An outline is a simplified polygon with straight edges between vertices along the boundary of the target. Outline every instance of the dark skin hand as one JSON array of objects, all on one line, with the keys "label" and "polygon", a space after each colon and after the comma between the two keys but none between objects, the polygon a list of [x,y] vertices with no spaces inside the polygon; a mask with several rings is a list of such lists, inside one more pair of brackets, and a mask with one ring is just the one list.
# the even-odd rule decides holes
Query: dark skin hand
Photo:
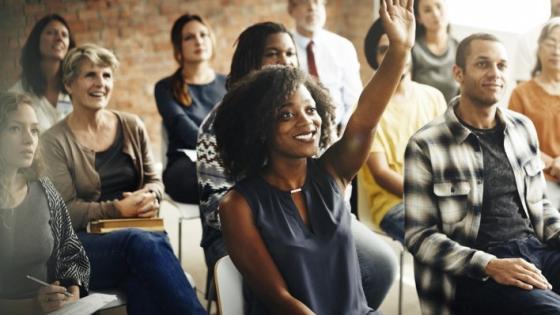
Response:
[{"label": "dark skin hand", "polygon": [[[331,146],[320,159],[326,171],[336,179],[342,192],[368,157],[375,129],[382,114],[397,86],[406,62],[406,57],[414,42],[415,24],[413,10],[413,0],[384,0],[381,5],[380,14],[390,42],[389,49],[385,58],[372,80],[367,84],[359,99],[356,110],[350,119],[341,140]],[[250,207],[244,197],[232,189],[220,203],[219,211],[225,243],[232,260],[252,289],[273,314],[297,314],[306,315],[315,314],[306,305],[291,295],[283,278],[271,257],[255,225]],[[287,158],[270,150],[269,155],[269,162],[262,174],[269,183],[285,181],[300,183],[296,187],[300,187],[305,177],[307,157]],[[298,207],[303,221],[307,223],[307,208],[303,199],[295,196],[294,202]]]}]

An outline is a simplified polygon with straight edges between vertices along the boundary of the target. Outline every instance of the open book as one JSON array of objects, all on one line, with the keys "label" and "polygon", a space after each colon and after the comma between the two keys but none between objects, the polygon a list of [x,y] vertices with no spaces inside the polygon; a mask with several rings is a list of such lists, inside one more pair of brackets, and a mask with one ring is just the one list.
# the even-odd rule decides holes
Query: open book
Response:
[{"label": "open book", "polygon": [[129,219],[108,219],[93,221],[88,223],[87,230],[88,233],[100,234],[101,233],[107,233],[123,229],[132,228],[136,228],[144,230],[149,231],[161,232],[165,230],[163,220],[162,218],[133,218]]}]

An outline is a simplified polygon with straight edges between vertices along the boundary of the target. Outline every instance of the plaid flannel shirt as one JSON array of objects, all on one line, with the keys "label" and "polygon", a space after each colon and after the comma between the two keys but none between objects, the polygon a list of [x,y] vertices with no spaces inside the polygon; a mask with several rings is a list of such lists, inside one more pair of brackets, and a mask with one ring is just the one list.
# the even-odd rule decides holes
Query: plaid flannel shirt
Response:
[{"label": "plaid flannel shirt", "polygon": [[[483,156],[477,136],[460,123],[454,112],[454,108],[459,102],[455,99],[444,114],[422,128],[409,140],[405,155],[405,229],[406,246],[415,258],[415,278],[423,314],[451,314],[455,290],[455,282],[458,275],[483,280],[488,278],[484,271],[488,262],[496,256],[471,248],[475,243],[480,225],[483,196]],[[536,234],[540,240],[554,246],[558,245],[558,234],[560,230],[560,216],[545,197],[544,164],[541,160],[535,128],[527,117],[505,109],[497,108],[497,118],[504,126],[504,146],[508,161],[514,172],[517,189],[524,210],[530,219]]]}]

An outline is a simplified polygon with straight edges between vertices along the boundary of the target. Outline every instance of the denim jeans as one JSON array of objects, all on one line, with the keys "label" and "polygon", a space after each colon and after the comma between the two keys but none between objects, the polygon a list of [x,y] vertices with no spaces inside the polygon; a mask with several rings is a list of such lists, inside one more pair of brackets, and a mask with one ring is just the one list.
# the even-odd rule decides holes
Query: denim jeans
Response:
[{"label": "denim jeans", "polygon": [[356,246],[357,255],[361,273],[362,284],[369,308],[378,309],[392,285],[395,279],[397,270],[397,258],[392,248],[377,235],[361,223],[352,215],[351,227]]},{"label": "denim jeans", "polygon": [[182,269],[172,250],[166,234],[148,232],[137,229],[127,229],[106,234],[89,234],[85,232],[77,232],[78,236],[84,247],[91,263],[91,275],[90,288],[94,290],[101,290],[115,288],[121,288],[125,292],[127,299],[127,311],[129,315],[142,314],[206,314],[199,302]]},{"label": "denim jeans", "polygon": [[489,248],[488,252],[500,258],[522,258],[538,267],[552,285],[553,290],[544,290],[538,289],[526,290],[512,286],[501,285],[490,278],[486,281],[464,278],[459,278],[455,299],[459,313],[466,314],[517,314],[521,315],[528,314],[534,315],[547,314],[560,314],[560,267],[560,251],[543,244],[536,237],[532,236],[524,239],[513,240],[501,245]]},{"label": "denim jeans", "polygon": [[395,240],[399,241],[404,247],[404,216],[405,212],[404,207],[404,202],[400,202],[388,210],[388,211],[383,218],[380,223],[380,228],[388,235]]}]

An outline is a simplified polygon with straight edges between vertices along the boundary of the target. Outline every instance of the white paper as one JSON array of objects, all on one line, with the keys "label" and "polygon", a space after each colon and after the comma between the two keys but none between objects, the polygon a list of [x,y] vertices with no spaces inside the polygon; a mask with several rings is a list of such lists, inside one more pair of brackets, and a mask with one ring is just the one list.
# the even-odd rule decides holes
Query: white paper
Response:
[{"label": "white paper", "polygon": [[93,293],[74,302],[66,304],[60,309],[47,314],[50,315],[89,315],[95,312],[113,301],[118,300],[116,295],[109,294]]},{"label": "white paper", "polygon": [[182,149],[177,150],[181,152],[182,152],[189,157],[189,158],[192,162],[196,162],[197,160],[197,155],[196,150]]}]

